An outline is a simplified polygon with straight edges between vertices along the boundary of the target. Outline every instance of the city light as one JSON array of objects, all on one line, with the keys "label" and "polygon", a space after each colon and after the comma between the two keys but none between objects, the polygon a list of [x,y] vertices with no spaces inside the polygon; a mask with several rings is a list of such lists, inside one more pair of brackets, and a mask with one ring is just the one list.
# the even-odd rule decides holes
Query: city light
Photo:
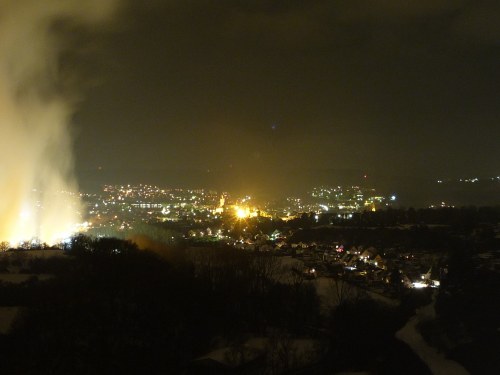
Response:
[{"label": "city light", "polygon": [[234,208],[235,212],[235,216],[239,219],[246,219],[252,217],[256,217],[257,215],[257,211],[255,210],[251,210],[250,207],[246,206],[235,206]]},{"label": "city light", "polygon": [[426,283],[418,282],[414,282],[412,285],[413,287],[417,289],[426,288],[427,286],[427,284]]},{"label": "city light", "polygon": [[249,212],[248,208],[246,209],[241,208],[239,207],[235,207],[236,215],[236,217],[240,219],[244,219],[248,217],[249,217]]}]

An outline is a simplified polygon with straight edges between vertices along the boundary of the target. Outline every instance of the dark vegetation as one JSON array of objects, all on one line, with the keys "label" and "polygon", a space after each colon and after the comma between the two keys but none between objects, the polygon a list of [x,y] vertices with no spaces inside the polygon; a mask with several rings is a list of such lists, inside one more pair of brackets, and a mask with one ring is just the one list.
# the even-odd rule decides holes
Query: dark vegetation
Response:
[{"label": "dark vegetation", "polygon": [[[390,307],[366,298],[346,298],[327,315],[320,314],[320,302],[312,283],[299,277],[283,282],[279,258],[273,254],[237,251],[220,244],[193,247],[153,246],[148,250],[139,250],[134,243],[119,239],[76,236],[64,257],[23,259],[22,251],[0,261],[0,271],[5,272],[12,264],[33,277],[21,284],[0,283],[0,305],[5,306],[23,306],[22,311],[8,335],[0,335],[0,374],[167,374],[190,373],[195,359],[217,348],[236,345],[251,337],[312,338],[321,343],[321,360],[299,373],[333,373],[346,370],[371,372],[375,374],[427,374],[428,370],[406,345],[395,339],[394,335],[414,313],[415,308],[431,301],[425,290],[398,293],[399,307]],[[290,241],[340,241],[345,244],[443,251],[449,271],[440,289],[436,304],[437,320],[422,324],[421,329],[427,341],[463,364],[472,373],[499,373],[498,353],[500,346],[498,332],[498,272],[477,266],[476,253],[498,248],[496,233],[500,210],[467,208],[436,213],[423,210],[387,210],[389,212],[360,214],[348,227],[343,221],[327,227],[313,228],[313,215],[299,217],[301,228]],[[271,230],[275,224],[285,230],[284,223],[263,220],[255,223]],[[266,370],[269,374],[290,373],[283,361],[281,365]],[[406,225],[413,211],[415,215],[407,229],[396,229],[394,225]],[[263,366],[254,371],[236,369],[236,373],[263,373]],[[53,278],[40,282],[41,274],[52,274]]]},{"label": "dark vegetation", "polygon": [[318,224],[314,222],[313,215],[307,215],[295,220],[302,220],[301,230],[295,232],[290,241],[295,242],[323,241],[328,242],[336,241],[349,246],[374,246],[380,249],[391,248],[433,250],[448,252],[462,245],[466,242],[473,245],[475,251],[500,249],[500,240],[497,236],[497,226],[500,221],[500,207],[462,207],[464,208],[416,209],[392,209],[380,210],[375,212],[367,211],[355,214],[351,220],[338,219],[335,215],[326,214],[320,215]]},{"label": "dark vegetation", "polygon": [[460,362],[473,374],[494,373],[500,373],[500,358],[498,354],[500,350],[500,325],[498,319],[498,314],[500,310],[500,294],[498,290],[500,283],[500,275],[498,271],[483,267],[478,267],[477,260],[473,257],[474,246],[457,246],[449,257],[449,273],[444,281],[436,302],[437,319],[422,328],[422,332],[428,341],[445,352],[452,358]]},{"label": "dark vegetation", "polygon": [[[70,254],[60,257],[23,259],[22,253],[13,261],[35,276],[22,284],[0,284],[0,298],[3,306],[24,306],[22,311],[8,335],[0,335],[0,347],[4,360],[0,362],[0,372],[7,374],[140,374],[190,373],[193,360],[217,347],[235,345],[250,337],[276,336],[286,341],[291,338],[313,338],[323,343],[319,349],[323,359],[314,366],[318,373],[346,369],[394,369],[395,373],[405,370],[409,363],[425,372],[425,368],[406,346],[394,339],[394,333],[413,312],[413,307],[400,309],[381,306],[374,302],[347,299],[328,317],[320,316],[319,301],[313,285],[298,277],[286,283],[280,282],[280,262],[273,256],[238,252],[228,248],[171,248],[156,252],[140,251],[133,243],[111,238],[93,239],[83,236],[73,238]],[[274,365],[267,373],[287,373],[287,359],[283,358],[280,365]],[[44,281],[37,281],[37,274],[50,273],[55,277]],[[387,361],[393,351],[401,352],[398,359]],[[262,373],[265,368],[259,367],[254,373]]]},{"label": "dark vegetation", "polygon": [[356,227],[388,227],[402,225],[443,225],[452,226],[458,229],[471,229],[480,224],[497,224],[500,220],[500,206],[488,207],[469,206],[467,207],[417,208],[388,208],[375,211],[365,211],[353,214],[352,219],[339,218],[336,213],[322,213],[316,221],[315,213],[305,213],[287,223],[294,228],[306,228],[318,225],[327,225],[332,224],[341,226]]},{"label": "dark vegetation", "polygon": [[251,256],[228,249],[197,249],[189,251],[169,248],[168,260],[158,254],[138,250],[134,244],[121,240],[104,238],[95,240],[80,235],[73,240],[71,255],[61,258],[37,259],[32,262],[32,272],[51,271],[56,277],[43,282],[29,282],[19,285],[0,285],[0,295],[3,305],[20,305],[26,307],[9,335],[0,337],[2,354],[7,359],[0,363],[1,373],[44,374],[159,373],[178,373],[188,368],[191,361],[209,350],[214,339],[218,338],[228,344],[247,335],[265,335],[270,327],[283,330],[292,335],[304,335],[305,327],[317,325],[319,317],[319,303],[313,287],[307,284],[286,285],[275,281],[277,266],[275,258],[268,256]]},{"label": "dark vegetation", "polygon": [[406,322],[413,314],[416,306],[428,301],[427,296],[420,294],[406,294],[400,307],[391,307],[381,304],[369,299],[363,299],[355,301],[347,301],[333,311],[329,326],[331,349],[331,355],[324,360],[328,362],[325,367],[337,371],[345,370],[358,371],[369,370],[376,374],[430,374],[428,368],[414,354],[409,347],[397,340],[394,335]]}]

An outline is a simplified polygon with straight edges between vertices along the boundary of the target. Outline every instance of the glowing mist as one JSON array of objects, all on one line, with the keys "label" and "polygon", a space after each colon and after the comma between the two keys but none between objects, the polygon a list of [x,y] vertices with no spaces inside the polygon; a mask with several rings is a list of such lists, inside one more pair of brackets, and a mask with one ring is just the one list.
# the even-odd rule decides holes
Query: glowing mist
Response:
[{"label": "glowing mist", "polygon": [[72,170],[73,161],[68,127],[72,112],[69,102],[61,93],[58,60],[60,50],[59,39],[54,31],[55,22],[66,21],[81,25],[94,25],[107,19],[116,5],[116,1],[92,0],[0,0],[0,237],[0,241],[7,241],[14,245],[20,242],[34,239],[51,244],[58,242],[72,234],[82,220],[80,202]]}]

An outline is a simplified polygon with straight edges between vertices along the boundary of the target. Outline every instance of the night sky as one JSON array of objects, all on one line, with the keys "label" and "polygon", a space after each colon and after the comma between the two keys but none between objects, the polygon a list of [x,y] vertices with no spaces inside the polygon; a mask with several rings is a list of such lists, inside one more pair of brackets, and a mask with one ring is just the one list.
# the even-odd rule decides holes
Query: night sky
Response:
[{"label": "night sky", "polygon": [[261,190],[276,188],[319,176],[318,182],[336,181],[343,174],[393,177],[416,176],[430,178],[498,174],[500,157],[498,118],[500,114],[500,1],[394,0],[353,0],[347,1],[305,0],[261,1],[233,0],[204,1],[125,1],[114,22],[104,29],[75,37],[65,62],[84,76],[85,89],[73,120],[74,143],[77,173],[84,184],[86,180],[132,181],[139,176],[154,175],[165,185],[186,183],[188,174],[196,182],[230,179],[238,185]]}]

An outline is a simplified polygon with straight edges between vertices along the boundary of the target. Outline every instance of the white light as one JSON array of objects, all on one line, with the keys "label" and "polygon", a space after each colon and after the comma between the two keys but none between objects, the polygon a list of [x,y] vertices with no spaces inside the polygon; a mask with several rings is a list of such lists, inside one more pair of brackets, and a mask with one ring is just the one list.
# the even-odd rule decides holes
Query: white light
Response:
[{"label": "white light", "polygon": [[23,209],[20,213],[19,215],[22,220],[26,220],[31,217],[31,212],[27,209]]},{"label": "white light", "polygon": [[413,287],[418,289],[427,287],[427,284],[419,282],[415,282],[411,285],[413,285]]}]

